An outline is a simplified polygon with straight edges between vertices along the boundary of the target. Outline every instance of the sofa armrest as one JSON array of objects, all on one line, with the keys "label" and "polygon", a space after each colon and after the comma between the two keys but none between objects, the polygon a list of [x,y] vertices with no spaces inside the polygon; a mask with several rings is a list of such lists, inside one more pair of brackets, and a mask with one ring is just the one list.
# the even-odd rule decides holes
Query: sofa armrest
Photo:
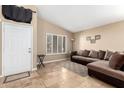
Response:
[{"label": "sofa armrest", "polygon": [[70,58],[72,61],[72,56],[77,55],[77,51],[71,51]]},{"label": "sofa armrest", "polygon": [[77,55],[77,51],[71,51],[71,56],[76,55]]}]

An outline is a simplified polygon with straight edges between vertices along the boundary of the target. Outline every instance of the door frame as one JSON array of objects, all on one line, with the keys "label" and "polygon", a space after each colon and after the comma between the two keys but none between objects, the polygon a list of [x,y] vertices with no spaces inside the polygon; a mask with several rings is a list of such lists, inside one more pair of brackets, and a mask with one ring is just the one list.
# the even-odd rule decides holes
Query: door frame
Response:
[{"label": "door frame", "polygon": [[31,31],[31,72],[33,68],[33,26],[29,24],[16,23],[6,22],[2,22],[2,77],[6,76],[4,74],[5,69],[4,71],[4,47],[5,33],[4,24],[8,24],[18,26],[16,25],[20,26],[19,25],[23,27],[27,27],[30,26],[32,30]]}]

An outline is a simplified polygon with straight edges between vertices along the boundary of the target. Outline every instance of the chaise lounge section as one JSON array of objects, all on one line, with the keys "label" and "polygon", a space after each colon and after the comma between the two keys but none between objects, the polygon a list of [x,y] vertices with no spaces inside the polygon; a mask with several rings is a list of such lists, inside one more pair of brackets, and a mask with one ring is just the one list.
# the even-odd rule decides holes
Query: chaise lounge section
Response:
[{"label": "chaise lounge section", "polygon": [[89,76],[93,76],[99,79],[108,83],[117,87],[122,87],[123,89],[124,85],[124,72],[122,71],[113,69],[109,67],[109,61],[101,61],[101,60],[96,62],[90,63],[87,65],[88,69],[88,72]]}]

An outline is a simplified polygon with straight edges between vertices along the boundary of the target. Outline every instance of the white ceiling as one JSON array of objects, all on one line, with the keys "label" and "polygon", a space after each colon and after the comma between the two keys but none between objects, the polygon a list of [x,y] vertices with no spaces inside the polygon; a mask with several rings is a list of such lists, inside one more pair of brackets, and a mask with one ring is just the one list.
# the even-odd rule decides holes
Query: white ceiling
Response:
[{"label": "white ceiling", "polygon": [[97,5],[38,5],[38,15],[42,18],[46,20],[63,28],[67,30],[72,32],[76,32],[99,26],[111,23],[122,20],[124,20],[124,6],[113,6]]}]

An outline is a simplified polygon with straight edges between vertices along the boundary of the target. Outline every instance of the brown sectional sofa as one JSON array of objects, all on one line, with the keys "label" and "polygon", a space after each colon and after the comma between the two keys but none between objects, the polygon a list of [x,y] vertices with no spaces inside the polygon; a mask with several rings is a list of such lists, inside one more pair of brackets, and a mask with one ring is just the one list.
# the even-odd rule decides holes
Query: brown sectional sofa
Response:
[{"label": "brown sectional sofa", "polygon": [[99,79],[115,86],[116,87],[124,87],[124,71],[116,70],[109,67],[109,61],[105,60],[103,60],[96,58],[86,57],[77,55],[77,54],[76,50],[75,52],[71,53],[71,61],[74,62],[79,63],[85,65],[87,65],[88,69],[88,72],[89,76],[93,76]]}]

